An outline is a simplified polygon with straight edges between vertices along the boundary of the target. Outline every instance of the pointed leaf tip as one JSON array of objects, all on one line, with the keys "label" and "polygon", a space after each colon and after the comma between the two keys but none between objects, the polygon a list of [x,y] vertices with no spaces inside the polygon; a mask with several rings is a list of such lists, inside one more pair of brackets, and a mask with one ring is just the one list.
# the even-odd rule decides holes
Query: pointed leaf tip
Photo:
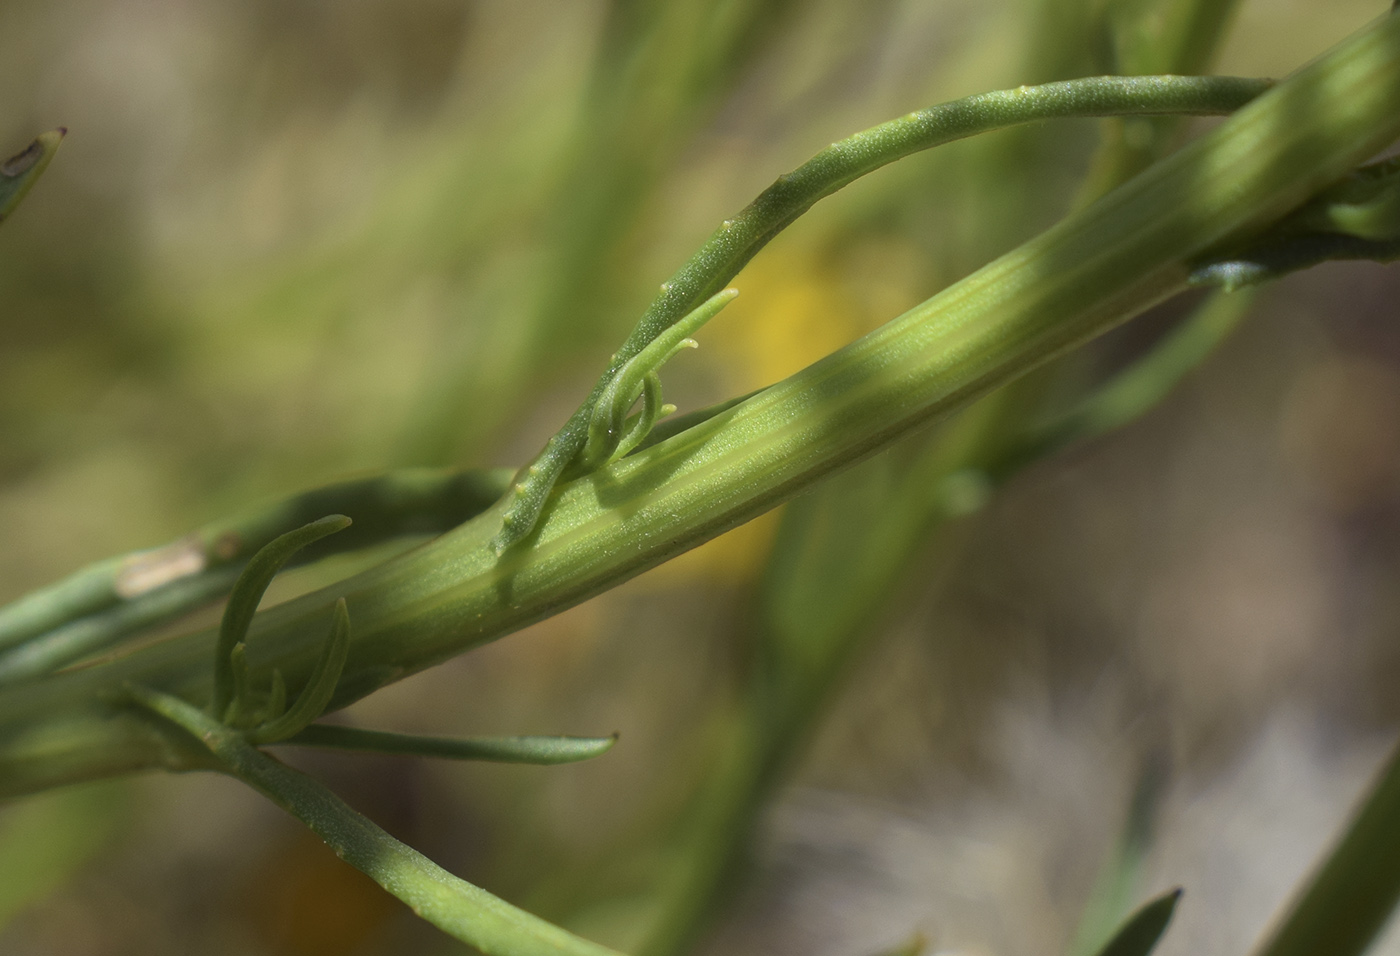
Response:
[{"label": "pointed leaf tip", "polygon": [[1099,952],[1098,956],[1148,956],[1156,946],[1167,927],[1183,892],[1179,887],[1158,897],[1139,908],[1118,930]]},{"label": "pointed leaf tip", "polygon": [[24,149],[0,163],[0,222],[10,215],[47,166],[66,132],[65,128],[61,127],[40,135]]}]

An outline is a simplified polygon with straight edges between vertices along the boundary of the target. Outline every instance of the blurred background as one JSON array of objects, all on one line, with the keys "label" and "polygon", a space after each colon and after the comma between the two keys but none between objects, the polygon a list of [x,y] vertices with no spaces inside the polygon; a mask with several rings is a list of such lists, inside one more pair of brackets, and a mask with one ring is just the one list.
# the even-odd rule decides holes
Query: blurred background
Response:
[{"label": "blurred background", "polygon": [[[1337,263],[1285,280],[1232,307],[1233,334],[1145,416],[1110,435],[1025,454],[1026,436],[1213,302],[1178,301],[770,514],[580,607],[374,695],[346,715],[371,727],[441,734],[622,733],[616,749],[590,764],[553,768],[452,765],[394,758],[289,754],[398,837],[511,901],[638,956],[696,953],[863,956],[923,934],[932,953],[1085,956],[1129,906],[1178,884],[1187,893],[1160,953],[1245,953],[1337,830],[1400,730],[1400,332],[1395,268]],[[658,286],[723,218],[828,142],[920,106],[983,90],[1110,71],[1284,75],[1383,12],[1380,0],[1197,2],[1190,0],[352,0],[9,0],[0,7],[0,153],[62,123],[71,129],[56,161],[0,236],[0,603],[108,555],[156,545],[246,505],[358,473],[415,465],[518,465],[537,450],[583,395]],[[460,953],[255,793],[222,778],[152,776],[71,789],[0,806],[0,952],[14,956]],[[1106,189],[1204,124],[1066,122],[984,137],[899,163],[825,201],[756,259],[736,281],[742,296],[666,369],[667,397],[686,411],[773,382],[903,311]],[[284,596],[346,572],[345,560],[279,580]]]}]

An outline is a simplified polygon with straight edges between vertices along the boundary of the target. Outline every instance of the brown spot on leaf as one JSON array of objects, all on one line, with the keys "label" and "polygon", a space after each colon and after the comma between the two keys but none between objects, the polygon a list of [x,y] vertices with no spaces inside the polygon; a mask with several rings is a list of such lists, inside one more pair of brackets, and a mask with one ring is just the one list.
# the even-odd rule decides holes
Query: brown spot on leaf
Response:
[{"label": "brown spot on leaf", "polygon": [[232,559],[240,553],[243,543],[240,535],[232,530],[219,535],[211,547],[212,556],[221,561],[227,561]]}]

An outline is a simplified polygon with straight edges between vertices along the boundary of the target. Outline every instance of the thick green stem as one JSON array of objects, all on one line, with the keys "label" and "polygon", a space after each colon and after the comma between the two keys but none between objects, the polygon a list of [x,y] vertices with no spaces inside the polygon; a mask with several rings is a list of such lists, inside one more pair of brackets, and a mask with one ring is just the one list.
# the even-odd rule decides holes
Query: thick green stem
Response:
[{"label": "thick green stem", "polygon": [[[332,706],[344,705],[378,687],[571,606],[764,511],[821,478],[1017,377],[1184,287],[1190,260],[1227,239],[1259,233],[1400,135],[1400,18],[1387,18],[1240,110],[1213,131],[1056,226],[851,345],[694,428],[561,487],[528,544],[499,555],[491,545],[501,530],[504,506],[497,506],[448,535],[325,590],[258,614],[248,641],[249,659],[256,681],[269,681],[273,666],[283,670],[292,686],[304,681],[329,626],[332,603],[343,595],[355,612],[355,633],[345,674]],[[152,647],[101,665],[43,679],[0,695],[0,792],[15,793],[141,766],[183,764],[188,752],[103,701],[129,680],[200,701],[208,699],[213,635],[206,632]]]}]

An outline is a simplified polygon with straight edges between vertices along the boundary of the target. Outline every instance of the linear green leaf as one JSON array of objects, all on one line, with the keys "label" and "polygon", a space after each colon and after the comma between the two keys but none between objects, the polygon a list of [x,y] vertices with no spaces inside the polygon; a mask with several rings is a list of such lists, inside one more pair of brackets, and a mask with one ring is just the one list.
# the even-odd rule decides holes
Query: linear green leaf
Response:
[{"label": "linear green leaf", "polygon": [[[659,409],[659,380],[654,379],[656,371],[682,348],[696,345],[688,338],[729,304],[737,294],[737,290],[726,289],[717,293],[661,333],[623,366],[603,389],[594,409],[585,446],[581,451],[581,469],[592,470],[610,460],[623,441],[623,425],[628,412],[650,380],[658,393],[650,397]],[[633,447],[645,437],[643,433],[630,442]]]},{"label": "linear green leaf", "polygon": [[405,903],[423,919],[490,956],[619,956],[615,951],[583,939],[518,908],[452,874],[382,830],[312,778],[277,761],[199,709],[178,698],[140,687],[127,687],[130,698],[173,723],[208,749],[222,771],[257,789],[310,828],[342,858]]},{"label": "linear green leaf", "polygon": [[1290,907],[1271,937],[1257,951],[1257,956],[1358,956],[1367,949],[1388,919],[1400,897],[1400,751],[1396,752],[1382,769],[1343,835]]},{"label": "linear green leaf", "polygon": [[463,760],[544,765],[566,764],[594,758],[610,750],[618,737],[517,736],[450,738],[410,735],[327,724],[311,724],[296,734],[278,742],[282,744],[357,751]]},{"label": "linear green leaf", "polygon": [[1115,934],[1137,896],[1144,862],[1153,841],[1156,811],[1167,779],[1166,759],[1160,754],[1149,754],[1141,769],[1123,826],[1110,852],[1101,866],[1083,910],[1072,942],[1067,951],[1068,956],[1094,956]]},{"label": "linear green leaf", "polygon": [[322,713],[333,696],[348,655],[351,627],[345,598],[340,598],[334,606],[331,628],[315,667],[294,704],[285,712],[253,730],[249,735],[251,742],[259,744],[275,742],[299,733]]},{"label": "linear green leaf", "polygon": [[1097,956],[1147,956],[1154,948],[1167,928],[1183,890],[1178,888],[1160,896],[1144,905],[1129,918],[1099,952]]},{"label": "linear green leaf", "polygon": [[62,127],[40,135],[22,151],[0,163],[0,222],[4,221],[15,209],[47,167],[67,131]]},{"label": "linear green leaf", "polygon": [[230,656],[236,645],[242,642],[264,593],[274,577],[296,552],[322,538],[339,532],[351,525],[351,519],[343,515],[330,515],[279,536],[255,554],[236,581],[221,621],[218,640],[215,649],[213,713],[223,716],[234,696],[233,674],[229,666]]}]

